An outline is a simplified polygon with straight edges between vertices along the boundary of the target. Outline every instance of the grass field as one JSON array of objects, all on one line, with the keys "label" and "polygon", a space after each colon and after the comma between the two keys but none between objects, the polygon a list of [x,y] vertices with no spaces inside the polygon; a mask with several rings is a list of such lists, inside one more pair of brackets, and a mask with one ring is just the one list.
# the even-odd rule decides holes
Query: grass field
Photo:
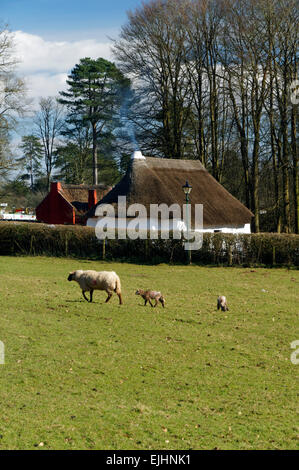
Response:
[{"label": "grass field", "polygon": [[[299,272],[282,269],[213,268],[190,266],[149,266],[43,258],[18,258],[0,257],[0,292],[1,306],[0,339],[5,345],[5,364],[0,366],[0,449],[292,449],[299,448],[298,390],[299,366],[290,362],[290,342],[299,339],[298,293]],[[95,292],[92,305],[83,300],[78,284],[66,282],[68,271],[80,269],[114,270],[121,276],[124,305],[119,307],[116,294],[107,305],[105,292]],[[137,288],[160,289],[166,297],[166,309],[143,307],[143,300],[133,294]],[[216,312],[216,297],[222,293],[227,295],[230,312]]]}]

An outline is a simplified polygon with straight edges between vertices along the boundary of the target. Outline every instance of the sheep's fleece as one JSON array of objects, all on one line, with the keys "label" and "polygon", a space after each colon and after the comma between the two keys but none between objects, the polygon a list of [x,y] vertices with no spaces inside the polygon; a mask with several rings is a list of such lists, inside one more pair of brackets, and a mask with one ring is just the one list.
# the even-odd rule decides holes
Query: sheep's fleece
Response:
[{"label": "sheep's fleece", "polygon": [[114,291],[118,288],[120,288],[120,281],[118,276],[115,272],[111,271],[102,271],[98,272],[93,270],[88,270],[84,271],[80,270],[76,270],[73,275],[73,280],[77,281],[83,291],[98,290]]},{"label": "sheep's fleece", "polygon": [[94,290],[103,290],[108,293],[108,297],[106,301],[107,303],[114,292],[117,294],[121,303],[122,303],[121,288],[120,278],[115,272],[103,271],[98,272],[93,270],[89,270],[85,271],[81,270],[77,270],[69,274],[68,279],[70,281],[76,281],[80,286],[85,300],[89,300],[85,296],[85,292],[90,292],[90,302],[92,302],[92,294]]}]

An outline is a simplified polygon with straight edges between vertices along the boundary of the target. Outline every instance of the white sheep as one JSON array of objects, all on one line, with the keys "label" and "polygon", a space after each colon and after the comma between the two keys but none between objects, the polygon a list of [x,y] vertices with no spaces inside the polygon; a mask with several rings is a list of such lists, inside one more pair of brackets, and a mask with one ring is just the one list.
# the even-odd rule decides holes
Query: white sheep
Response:
[{"label": "white sheep", "polygon": [[227,305],[227,301],[225,296],[219,296],[217,300],[217,308],[219,311],[220,307],[222,311],[228,311],[229,309]]},{"label": "white sheep", "polygon": [[80,285],[84,299],[88,301],[87,297],[85,296],[85,292],[90,292],[90,298],[89,302],[92,302],[93,290],[105,290],[108,295],[106,302],[108,302],[112,296],[113,292],[117,294],[119,298],[119,304],[122,304],[121,285],[119,276],[115,272],[111,271],[103,271],[99,272],[92,270],[82,271],[84,270],[77,270],[68,274],[68,281],[76,281]]}]

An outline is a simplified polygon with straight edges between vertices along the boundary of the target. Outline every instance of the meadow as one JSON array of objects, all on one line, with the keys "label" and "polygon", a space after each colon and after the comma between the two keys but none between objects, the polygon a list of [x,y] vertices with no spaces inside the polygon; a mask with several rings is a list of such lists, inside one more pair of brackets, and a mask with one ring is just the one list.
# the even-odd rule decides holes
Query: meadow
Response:
[{"label": "meadow", "polygon": [[[290,342],[299,339],[298,301],[299,271],[283,269],[202,267],[196,266],[148,266],[120,263],[40,257],[0,257],[0,292],[1,306],[0,339],[5,345],[5,364],[0,365],[0,449],[299,449],[298,391],[299,365],[292,364]],[[93,304],[85,302],[77,283],[67,281],[68,272],[76,269],[115,270],[121,277],[124,305],[119,307],[116,295],[105,305],[106,293],[95,291]],[[143,300],[135,295],[136,288],[149,288],[163,291],[167,308],[143,306]],[[219,293],[227,296],[230,310],[225,312],[216,311],[216,300]]]}]

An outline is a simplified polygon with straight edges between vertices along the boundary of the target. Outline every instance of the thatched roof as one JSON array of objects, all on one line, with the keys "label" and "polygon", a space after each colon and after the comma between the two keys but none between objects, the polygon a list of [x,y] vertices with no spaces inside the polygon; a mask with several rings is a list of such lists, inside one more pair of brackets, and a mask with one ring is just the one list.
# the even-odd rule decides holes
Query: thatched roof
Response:
[{"label": "thatched roof", "polygon": [[193,188],[189,199],[192,205],[192,220],[194,216],[194,204],[203,204],[203,216],[204,228],[213,227],[240,227],[251,221],[252,213],[211,176],[198,160],[182,160],[145,157],[147,158],[133,159],[127,173],[115,187],[100,200],[98,204],[87,213],[87,217],[95,217],[96,206],[103,203],[116,205],[118,201],[118,196],[127,196],[127,206],[135,203],[144,204],[149,214],[150,204],[158,204],[165,203],[169,206],[174,203],[178,203],[181,207],[185,202],[185,196],[182,190],[182,186],[187,180]]},{"label": "thatched roof", "polygon": [[76,185],[61,183],[61,187],[60,194],[70,203],[74,206],[76,213],[83,214],[87,212],[89,208],[88,204],[89,194],[89,190],[96,190],[97,198],[98,201],[102,199],[110,188],[104,184],[94,185]]}]

